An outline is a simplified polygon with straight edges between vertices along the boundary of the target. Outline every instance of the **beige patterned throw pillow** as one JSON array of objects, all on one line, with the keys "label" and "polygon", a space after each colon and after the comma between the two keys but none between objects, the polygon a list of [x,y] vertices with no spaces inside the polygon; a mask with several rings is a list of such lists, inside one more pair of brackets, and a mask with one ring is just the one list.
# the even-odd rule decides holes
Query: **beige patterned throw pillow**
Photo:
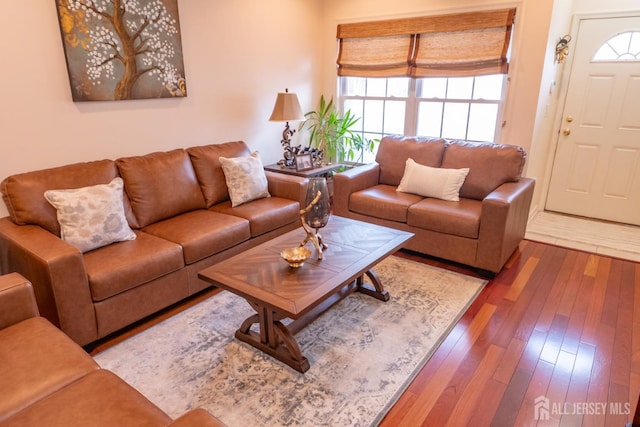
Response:
[{"label": "beige patterned throw pillow", "polygon": [[75,189],[55,190],[46,191],[44,197],[57,209],[57,217],[61,230],[61,238],[77,248],[83,253],[115,242],[135,239],[136,235],[128,225],[125,215],[123,203],[123,180],[117,176],[108,184],[97,185]]},{"label": "beige patterned throw pillow", "polygon": [[268,184],[262,163],[259,157],[259,153],[255,151],[250,156],[230,158],[221,157],[219,158],[225,177],[226,182],[233,207],[235,207],[253,200],[261,198],[270,197],[268,190]]}]

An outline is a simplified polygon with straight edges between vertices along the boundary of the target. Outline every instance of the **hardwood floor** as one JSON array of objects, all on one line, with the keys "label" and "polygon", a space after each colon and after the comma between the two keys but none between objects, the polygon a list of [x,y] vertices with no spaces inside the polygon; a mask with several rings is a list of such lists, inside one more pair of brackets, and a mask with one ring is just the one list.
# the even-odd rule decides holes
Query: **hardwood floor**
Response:
[{"label": "hardwood floor", "polygon": [[[640,391],[640,264],[524,240],[502,272],[492,280],[382,422],[380,426],[456,426],[465,425],[526,426],[530,425],[591,426],[623,426],[633,419]],[[450,269],[457,269],[414,255],[402,255],[430,264]],[[535,402],[540,396],[539,405],[541,422],[536,421]],[[546,407],[549,420],[541,420]]]},{"label": "hardwood floor", "polygon": [[[380,426],[527,426],[531,425],[588,426],[623,426],[633,419],[640,392],[640,264],[524,240],[504,269],[489,283],[382,422]],[[211,290],[139,324],[121,334],[99,343],[90,351],[94,354],[215,293]],[[408,252],[399,252],[399,256],[466,274],[476,275],[471,270]],[[536,421],[536,397],[540,416],[549,415],[548,420]]]}]

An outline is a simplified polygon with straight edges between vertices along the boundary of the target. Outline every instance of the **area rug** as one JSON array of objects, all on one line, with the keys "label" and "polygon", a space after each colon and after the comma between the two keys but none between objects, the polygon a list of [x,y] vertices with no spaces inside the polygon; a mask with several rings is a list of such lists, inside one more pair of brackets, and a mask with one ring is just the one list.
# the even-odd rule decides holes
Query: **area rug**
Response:
[{"label": "area rug", "polygon": [[352,294],[328,310],[296,335],[303,354],[309,359],[310,368],[304,375],[234,338],[235,329],[254,312],[243,299],[224,291],[95,356],[100,366],[114,371],[174,418],[195,407],[203,407],[231,427],[240,426],[369,426],[378,424],[483,288],[485,281],[392,256],[374,267],[392,298],[386,303],[359,293]]}]

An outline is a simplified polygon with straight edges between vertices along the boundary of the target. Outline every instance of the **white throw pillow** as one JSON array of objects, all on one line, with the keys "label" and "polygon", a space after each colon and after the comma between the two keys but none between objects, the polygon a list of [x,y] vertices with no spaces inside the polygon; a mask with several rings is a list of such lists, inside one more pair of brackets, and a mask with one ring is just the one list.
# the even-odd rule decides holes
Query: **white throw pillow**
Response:
[{"label": "white throw pillow", "polygon": [[230,158],[220,157],[219,160],[224,173],[227,186],[233,208],[247,202],[261,198],[270,197],[268,190],[268,184],[262,163],[259,157],[259,153],[255,151],[250,156]]},{"label": "white throw pillow", "polygon": [[83,253],[115,242],[135,239],[136,235],[129,226],[126,219],[123,202],[123,181],[119,177],[114,179],[108,184],[103,184],[75,189],[55,190],[46,191],[44,195],[48,202],[56,208],[58,221],[61,229],[61,238],[77,248]]},{"label": "white throw pillow", "polygon": [[418,164],[413,159],[409,158],[406,162],[403,178],[397,188],[397,191],[416,194],[426,197],[431,197],[449,201],[459,201],[459,192],[469,171],[469,168],[454,169],[436,168]]}]

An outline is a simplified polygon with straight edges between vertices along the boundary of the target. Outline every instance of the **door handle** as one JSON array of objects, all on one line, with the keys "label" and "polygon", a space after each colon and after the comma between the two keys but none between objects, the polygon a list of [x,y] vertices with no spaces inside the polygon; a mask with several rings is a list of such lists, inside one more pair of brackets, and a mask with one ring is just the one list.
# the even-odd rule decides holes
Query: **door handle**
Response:
[{"label": "door handle", "polygon": [[569,129],[564,129],[562,133],[564,134],[562,135],[569,136],[571,134],[571,130]]}]

